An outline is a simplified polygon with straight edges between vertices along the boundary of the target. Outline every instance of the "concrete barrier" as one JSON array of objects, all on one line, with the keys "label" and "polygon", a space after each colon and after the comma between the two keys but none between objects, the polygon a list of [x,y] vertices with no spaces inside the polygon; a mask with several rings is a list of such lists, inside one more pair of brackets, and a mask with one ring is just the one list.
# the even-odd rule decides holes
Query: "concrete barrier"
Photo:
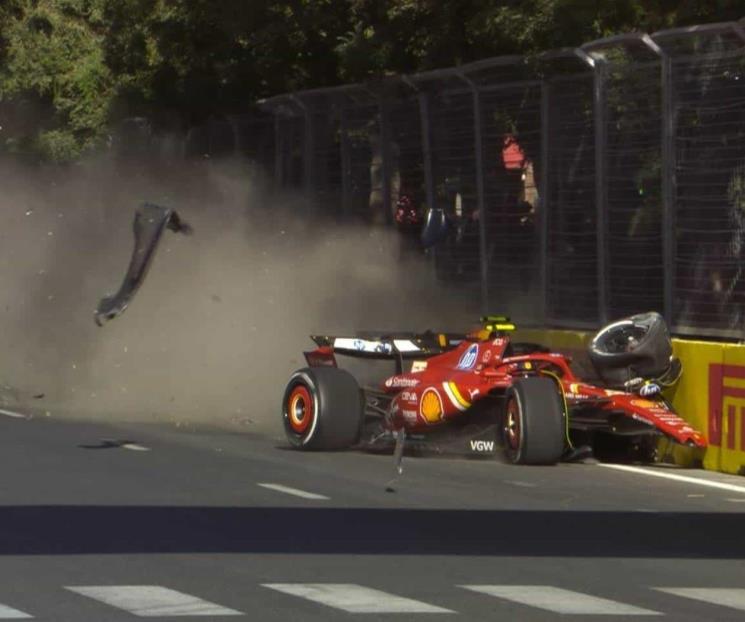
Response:
[{"label": "concrete barrier", "polygon": [[[673,339],[673,351],[683,364],[683,375],[679,383],[666,396],[681,416],[706,435],[709,445],[703,460],[704,469],[745,475],[745,345],[678,339]],[[585,351],[592,335],[586,332],[558,330],[520,329],[515,336],[516,340],[542,343],[571,356],[576,373],[590,381],[595,375]],[[672,454],[677,461],[683,462],[685,453]]]}]

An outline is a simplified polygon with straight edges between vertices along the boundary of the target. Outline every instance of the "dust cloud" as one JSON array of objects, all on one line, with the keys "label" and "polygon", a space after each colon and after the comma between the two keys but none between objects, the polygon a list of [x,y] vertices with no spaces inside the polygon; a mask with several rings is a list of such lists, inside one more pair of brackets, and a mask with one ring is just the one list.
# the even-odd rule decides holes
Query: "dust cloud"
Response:
[{"label": "dust cloud", "polygon": [[[248,163],[196,161],[169,167],[143,167],[100,158],[66,169],[33,169],[0,162],[0,349],[4,354],[0,368],[0,406],[31,415],[109,421],[155,421],[187,426],[206,425],[275,433],[280,430],[279,407],[286,377],[304,364],[302,350],[312,347],[308,334],[346,332],[362,329],[389,330],[457,329],[475,316],[477,305],[435,283],[427,257],[401,252],[399,235],[390,229],[343,225],[325,219],[297,196],[274,193]],[[173,207],[195,229],[191,238],[166,232],[145,283],[124,315],[99,328],[93,323],[93,310],[101,297],[118,289],[133,247],[132,220],[136,206],[144,199]]]}]

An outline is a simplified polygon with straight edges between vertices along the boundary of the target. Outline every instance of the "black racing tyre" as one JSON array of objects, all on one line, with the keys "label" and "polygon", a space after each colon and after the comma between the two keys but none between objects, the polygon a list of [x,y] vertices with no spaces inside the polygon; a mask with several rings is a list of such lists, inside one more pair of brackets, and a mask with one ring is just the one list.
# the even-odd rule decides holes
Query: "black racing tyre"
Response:
[{"label": "black racing tyre", "polygon": [[669,331],[663,317],[659,313],[651,312],[632,316],[612,323],[599,330],[588,347],[588,355],[599,376],[610,386],[622,386],[624,382],[636,376],[651,379],[665,375],[671,368],[673,351]]},{"label": "black racing tyre", "polygon": [[352,375],[346,371],[333,367],[314,367],[299,370],[292,374],[285,390],[282,406],[284,428],[288,440],[293,448],[304,450],[328,450],[343,449],[355,444],[359,441],[363,419],[363,411],[358,383]]},{"label": "black racing tyre", "polygon": [[559,461],[565,450],[566,425],[563,401],[556,384],[552,379],[544,377],[527,377],[516,380],[507,392],[502,429],[504,449],[507,460],[514,464],[554,464]]}]

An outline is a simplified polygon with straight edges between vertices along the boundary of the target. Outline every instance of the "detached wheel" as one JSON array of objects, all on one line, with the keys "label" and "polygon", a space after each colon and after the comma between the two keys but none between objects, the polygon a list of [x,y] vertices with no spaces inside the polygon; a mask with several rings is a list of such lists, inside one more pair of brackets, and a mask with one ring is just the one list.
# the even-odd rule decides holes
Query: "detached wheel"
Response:
[{"label": "detached wheel", "polygon": [[359,441],[363,417],[363,412],[359,387],[354,377],[346,371],[331,367],[318,367],[298,370],[289,379],[283,398],[283,420],[285,432],[289,442],[294,448],[304,450],[326,450],[343,449],[355,444]]},{"label": "detached wheel", "polygon": [[543,377],[529,377],[516,380],[507,393],[503,425],[503,441],[505,454],[508,460],[514,464],[554,464],[559,461],[565,449],[566,424],[563,402],[554,380]]}]

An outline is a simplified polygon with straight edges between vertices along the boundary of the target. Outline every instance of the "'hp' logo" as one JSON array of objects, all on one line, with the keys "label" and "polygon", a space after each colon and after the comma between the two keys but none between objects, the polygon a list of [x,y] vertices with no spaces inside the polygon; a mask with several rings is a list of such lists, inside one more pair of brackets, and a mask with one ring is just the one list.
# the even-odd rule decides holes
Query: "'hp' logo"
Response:
[{"label": "'hp' logo", "polygon": [[479,348],[477,344],[472,344],[461,357],[457,365],[457,369],[466,370],[471,369],[475,364],[478,357]]}]

